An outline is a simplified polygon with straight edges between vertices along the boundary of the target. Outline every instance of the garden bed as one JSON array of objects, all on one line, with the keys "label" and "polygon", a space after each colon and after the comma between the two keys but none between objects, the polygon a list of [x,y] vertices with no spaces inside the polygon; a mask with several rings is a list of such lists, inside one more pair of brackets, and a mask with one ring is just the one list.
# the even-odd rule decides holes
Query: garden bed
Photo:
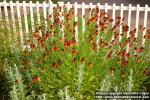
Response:
[{"label": "garden bed", "polygon": [[[150,41],[148,35],[143,36],[145,40],[146,39],[144,48],[142,45],[142,33],[145,27],[140,27],[139,30],[138,38],[135,38],[135,30],[130,30],[130,37],[127,38],[128,26],[123,25],[123,33],[119,35],[120,21],[121,21],[120,17],[116,17],[116,21],[115,26],[112,26],[113,19],[111,17],[108,13],[98,11],[96,7],[95,10],[94,8],[92,17],[86,19],[85,32],[82,32],[82,21],[80,16],[78,16],[78,22],[74,21],[74,9],[72,8],[68,14],[65,11],[64,16],[64,23],[59,14],[60,8],[56,6],[54,14],[54,18],[53,22],[51,16],[47,19],[48,23],[48,28],[49,29],[45,30],[45,24],[37,27],[36,32],[32,33],[28,33],[24,38],[23,49],[20,44],[20,34],[13,34],[8,33],[7,29],[2,29],[0,39],[1,40],[0,47],[1,45],[0,59],[4,67],[4,71],[7,82],[5,83],[10,84],[4,87],[9,90],[9,97],[15,100],[19,99],[27,100],[25,99],[34,100],[38,99],[51,100],[56,100],[60,99],[71,100],[94,100],[95,98],[96,91],[149,91],[147,87],[148,87],[150,83],[149,78],[149,68],[150,64],[149,55],[150,57],[149,49],[149,45]],[[16,35],[17,39],[14,44],[14,35]],[[75,28],[78,27],[78,35]],[[129,51],[126,50],[129,44]],[[97,17],[99,12],[101,16]],[[123,38],[119,41],[120,36]],[[149,35],[149,30],[146,31]],[[7,41],[6,37],[9,38]],[[111,37],[114,36],[114,39]]]}]

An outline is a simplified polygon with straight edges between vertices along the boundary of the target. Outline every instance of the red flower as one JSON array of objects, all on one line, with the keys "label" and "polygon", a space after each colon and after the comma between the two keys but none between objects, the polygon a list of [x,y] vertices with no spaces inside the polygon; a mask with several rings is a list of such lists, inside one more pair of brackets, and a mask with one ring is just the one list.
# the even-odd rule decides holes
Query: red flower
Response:
[{"label": "red flower", "polygon": [[116,20],[121,20],[121,17],[118,17],[117,15]]},{"label": "red flower", "polygon": [[120,35],[116,32],[114,32],[114,37],[116,40],[119,36]]},{"label": "red flower", "polygon": [[72,55],[74,55],[74,56],[78,54],[78,51],[74,50],[72,50]]},{"label": "red flower", "polygon": [[114,75],[115,71],[115,69],[114,68],[110,68],[109,72],[110,72],[111,75]]},{"label": "red flower", "polygon": [[22,81],[20,79],[16,79],[16,83],[18,84]]},{"label": "red flower", "polygon": [[35,75],[32,79],[32,83],[36,83],[40,81],[41,81],[40,77],[36,75],[36,77]]},{"label": "red flower", "polygon": [[91,44],[95,42],[94,41],[93,37],[90,37],[89,40]]},{"label": "red flower", "polygon": [[62,54],[64,55],[66,52],[64,49],[61,49]]},{"label": "red flower", "polygon": [[77,59],[75,58],[71,61],[76,64],[77,63]]},{"label": "red flower", "polygon": [[71,39],[70,44],[71,47],[77,45],[77,42],[74,40],[72,40]]},{"label": "red flower", "polygon": [[150,39],[150,34],[147,34],[145,35],[144,36],[145,39]]},{"label": "red flower", "polygon": [[60,65],[56,63],[52,63],[52,67],[54,68],[58,68],[59,66]]},{"label": "red flower", "polygon": [[27,89],[31,89],[32,87],[32,83],[31,83],[27,85]]},{"label": "red flower", "polygon": [[109,17],[104,17],[103,20],[105,22],[109,20]]},{"label": "red flower", "polygon": [[48,55],[46,54],[44,54],[44,59],[47,60],[48,59]]},{"label": "red flower", "polygon": [[40,68],[40,72],[42,73],[46,72],[46,68]]},{"label": "red flower", "polygon": [[63,40],[62,38],[59,38],[59,39],[60,44]]},{"label": "red flower", "polygon": [[49,18],[52,18],[52,15],[49,15]]},{"label": "red flower", "polygon": [[91,68],[93,67],[93,64],[92,63],[88,63],[88,67]]},{"label": "red flower", "polygon": [[98,29],[98,25],[96,25],[95,28]]},{"label": "red flower", "polygon": [[136,54],[133,56],[136,58],[139,56]]},{"label": "red flower", "polygon": [[79,24],[76,22],[74,22],[73,26],[77,26]]},{"label": "red flower", "polygon": [[26,60],[22,63],[25,65],[27,65],[31,64],[31,61],[27,60]]},{"label": "red flower", "polygon": [[124,32],[128,32],[129,28],[129,26],[124,26],[122,27],[123,31]]},{"label": "red flower", "polygon": [[118,52],[117,55],[120,56],[122,55],[122,52]]},{"label": "red flower", "polygon": [[127,75],[123,72],[121,74],[122,79],[123,78]]},{"label": "red flower", "polygon": [[123,48],[124,47],[123,43],[120,42],[119,44],[120,48]]},{"label": "red flower", "polygon": [[113,50],[112,52],[112,50],[108,53],[107,58],[107,59],[111,59],[112,57]]},{"label": "red flower", "polygon": [[130,41],[130,37],[128,37],[126,41],[126,46]]},{"label": "red flower", "polygon": [[35,38],[39,38],[40,36],[40,32],[38,31],[34,33],[33,36]]},{"label": "red flower", "polygon": [[86,60],[83,56],[80,61],[84,63]]},{"label": "red flower", "polygon": [[93,48],[91,48],[95,51],[97,51],[97,46],[94,42],[93,44]]},{"label": "red flower", "polygon": [[113,21],[113,19],[109,19],[109,22],[112,23]]},{"label": "red flower", "polygon": [[131,56],[128,52],[125,56],[129,58],[131,57]]},{"label": "red flower", "polygon": [[101,27],[105,26],[105,23],[104,22],[100,22],[99,24]]},{"label": "red flower", "polygon": [[140,47],[142,48],[137,49],[139,48],[135,48],[136,52],[140,54],[141,53],[144,51],[144,47]]},{"label": "red flower", "polygon": [[58,51],[59,49],[58,45],[57,47],[56,45],[53,49],[53,51]]},{"label": "red flower", "polygon": [[35,49],[36,46],[33,44],[32,44],[29,46],[33,49]]},{"label": "red flower", "polygon": [[64,47],[67,48],[75,46],[77,44],[75,40],[73,40],[69,41],[65,40]]},{"label": "red flower", "polygon": [[60,66],[62,63],[63,62],[59,59],[58,58],[57,64]]},{"label": "red flower", "polygon": [[50,26],[50,29],[54,29],[55,27],[54,23],[53,25]]},{"label": "red flower", "polygon": [[138,58],[137,61],[139,63],[143,62],[142,61],[142,59]]},{"label": "red flower", "polygon": [[99,34],[97,30],[94,34],[96,36]]},{"label": "red flower", "polygon": [[42,48],[45,48],[45,44],[43,42],[41,45]]},{"label": "red flower", "polygon": [[123,59],[121,63],[123,65],[121,66],[125,66],[124,67],[128,65],[128,61],[124,59]]},{"label": "red flower", "polygon": [[145,68],[143,74],[146,76],[148,76],[150,72],[148,68]]},{"label": "red flower", "polygon": [[117,43],[116,42],[115,40],[112,40],[111,43],[113,46]]},{"label": "red flower", "polygon": [[45,35],[45,38],[48,39],[52,37],[52,33],[47,32]]}]

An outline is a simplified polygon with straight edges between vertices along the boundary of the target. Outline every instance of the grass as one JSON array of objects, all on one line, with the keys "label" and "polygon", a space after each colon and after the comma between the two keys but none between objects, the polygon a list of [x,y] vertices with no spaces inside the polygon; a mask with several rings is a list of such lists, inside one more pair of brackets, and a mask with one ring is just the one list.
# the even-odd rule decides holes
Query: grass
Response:
[{"label": "grass", "polygon": [[[130,36],[130,43],[133,43],[134,45],[129,52],[130,56],[125,52],[127,39],[125,31],[121,42],[123,45],[123,47],[119,45],[117,35],[116,33],[115,45],[111,39],[113,33],[112,30],[110,18],[101,17],[101,22],[99,29],[104,28],[104,30],[100,30],[97,35],[96,29],[98,31],[95,20],[97,13],[95,12],[92,17],[93,19],[86,18],[86,32],[82,34],[81,17],[78,17],[79,21],[76,26],[73,15],[71,15],[75,13],[71,11],[70,15],[65,15],[64,27],[64,31],[66,34],[64,40],[62,37],[61,26],[61,22],[59,22],[59,16],[56,15],[57,9],[54,15],[55,23],[53,27],[49,18],[48,21],[48,32],[45,33],[45,29],[44,24],[41,25],[42,29],[42,35],[38,35],[40,34],[38,27],[36,28],[37,32],[33,33],[29,33],[29,40],[25,40],[26,45],[30,45],[30,49],[27,48],[23,49],[20,46],[19,34],[15,34],[5,29],[1,31],[0,42],[0,57],[2,69],[4,73],[2,75],[4,82],[3,86],[8,94],[6,96],[14,100],[35,100],[39,99],[48,100],[56,100],[60,99],[73,100],[94,100],[96,91],[148,91],[146,87],[150,85],[149,78],[149,70],[150,62],[148,58],[150,55],[148,46],[150,41],[147,38],[144,50],[144,52],[140,45],[136,45],[132,40],[134,37],[133,33]],[[74,27],[79,26],[79,44],[76,43],[74,35]],[[14,46],[14,35],[19,38],[18,39],[13,50],[11,46]],[[103,23],[104,19],[107,19],[108,25],[104,21]],[[113,30],[116,32],[119,30],[117,28]],[[29,23],[31,23],[30,18],[28,18]],[[105,28],[103,27],[104,23],[107,27]],[[102,40],[98,40],[98,45],[97,42],[98,37]],[[24,24],[22,21],[23,29],[24,30]],[[135,51],[135,47],[139,47]],[[36,15],[35,18],[35,24],[36,22]],[[67,20],[70,16],[71,19]],[[101,14],[104,16],[104,13]]]}]

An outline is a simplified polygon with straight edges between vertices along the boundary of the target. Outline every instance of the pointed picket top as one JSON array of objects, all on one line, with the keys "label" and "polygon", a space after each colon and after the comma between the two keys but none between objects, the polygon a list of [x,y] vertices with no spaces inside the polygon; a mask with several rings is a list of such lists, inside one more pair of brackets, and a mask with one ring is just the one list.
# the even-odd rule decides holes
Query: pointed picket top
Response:
[{"label": "pointed picket top", "polygon": [[24,17],[25,27],[26,33],[29,33],[28,24],[27,12],[26,5],[26,1],[23,1],[23,11]]},{"label": "pointed picket top", "polygon": [[[116,9],[116,5],[117,4],[113,3],[113,7],[112,16],[113,21],[112,24],[112,29],[115,25],[115,19]],[[114,40],[114,31],[112,35],[112,40]]]},{"label": "pointed picket top", "polygon": [[9,22],[8,15],[7,3],[6,0],[3,1],[4,7],[4,14],[6,21],[6,26],[9,32],[10,32]]},{"label": "pointed picket top", "polygon": [[138,36],[138,33],[139,29],[138,31],[139,27],[139,16],[140,10],[140,6],[141,5],[137,4],[136,11],[136,16],[135,29],[136,29],[135,38],[139,37]]},{"label": "pointed picket top", "polygon": [[122,19],[123,17],[124,5],[122,3],[120,7],[120,12],[121,22],[119,23],[121,23],[119,31],[119,43],[122,39],[122,35],[121,37],[122,31],[122,21],[123,23]]},{"label": "pointed picket top", "polygon": [[108,13],[108,3],[105,3],[105,12]]},{"label": "pointed picket top", "polygon": [[20,37],[21,43],[22,48],[24,45],[23,36],[24,38],[22,29],[22,25],[21,21],[22,23],[21,19],[21,15],[20,10],[19,1],[16,1],[17,13],[18,18],[19,30]]},{"label": "pointed picket top", "polygon": [[32,27],[30,28],[32,28],[32,32],[35,32],[34,20],[33,9],[33,5],[32,1],[29,2],[30,6],[30,10],[31,22]]},{"label": "pointed picket top", "polygon": [[36,1],[36,10],[37,18],[38,26],[40,26],[40,10],[39,5],[39,1]]},{"label": "pointed picket top", "polygon": [[[130,33],[131,25],[131,15],[132,5],[130,3],[129,5],[128,8],[129,6],[128,11],[128,25],[129,29],[128,27],[127,37],[127,41],[130,37]],[[127,54],[129,51],[129,41],[127,44],[127,49],[126,47]]]},{"label": "pointed picket top", "polygon": [[93,10],[92,5],[92,3],[90,3],[90,7],[89,18],[91,18],[92,14],[92,8]]},{"label": "pointed picket top", "polygon": [[45,30],[45,34],[47,30],[47,14],[46,7],[46,3],[47,2],[43,1],[43,14],[44,18]]},{"label": "pointed picket top", "polygon": [[67,2],[67,15],[69,13],[70,9],[70,2]]},{"label": "pointed picket top", "polygon": [[146,35],[147,24],[148,16],[148,9],[149,11],[148,5],[145,5],[145,9],[144,18],[144,26],[143,24],[144,27],[142,40],[142,47],[146,46],[145,45],[145,40],[144,36]]},{"label": "pointed picket top", "polygon": [[[77,6],[77,2],[75,2],[74,5],[74,11],[75,23],[79,24],[78,23],[78,19],[77,12],[78,14],[77,10],[78,12]],[[75,28],[75,39],[78,45],[79,40],[78,42],[78,25],[76,25]]]},{"label": "pointed picket top", "polygon": [[86,32],[85,31],[85,3],[83,1],[82,6],[82,33]]},{"label": "pointed picket top", "polygon": [[[98,9],[99,10],[98,13],[98,19],[96,23],[98,27],[97,30],[99,34],[100,32],[99,26],[100,16],[100,3],[97,3]],[[100,34],[97,35],[96,43],[97,47],[97,52],[99,50],[99,46]]]}]

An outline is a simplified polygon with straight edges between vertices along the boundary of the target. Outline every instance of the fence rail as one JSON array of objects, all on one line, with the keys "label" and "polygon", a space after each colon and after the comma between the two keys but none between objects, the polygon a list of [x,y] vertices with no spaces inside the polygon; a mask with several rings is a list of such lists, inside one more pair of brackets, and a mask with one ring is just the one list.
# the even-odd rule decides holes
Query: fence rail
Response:
[{"label": "fence rail", "polygon": [[[42,19],[40,19],[40,9],[43,9],[44,22],[46,27],[45,27],[47,30],[47,19],[46,21],[47,15],[52,15],[52,19],[53,17],[53,8],[57,6],[57,4],[54,4],[50,1],[49,3],[43,2],[42,4],[37,1],[36,3],[32,3],[32,1],[31,0],[28,4],[24,1],[21,3],[18,2],[20,1],[16,1],[15,3],[11,1],[9,2],[3,1],[5,2],[0,2],[0,19],[1,21],[3,17],[5,18],[7,23],[9,23],[8,16],[9,18],[8,9],[9,8],[10,8],[10,12],[11,18],[13,25],[13,32],[16,32],[15,17],[15,13],[14,6],[17,10],[17,15],[19,26],[19,32],[21,37],[23,37],[23,33],[21,21],[24,20],[20,18],[22,17],[22,16],[20,12],[20,9],[23,8],[23,13],[25,26],[25,33],[29,33],[30,32],[29,28],[28,17],[29,17],[27,14],[27,9],[28,7],[30,12],[31,28],[32,32],[36,31],[35,30],[34,20],[34,16],[37,16],[37,19],[39,26]],[[58,2],[59,5],[63,7],[64,5],[67,9],[67,12],[69,12],[70,8],[74,7],[75,16],[75,20],[77,23],[78,19],[77,15],[78,13],[78,9],[82,9],[81,12],[82,12],[81,17],[82,15],[82,32],[85,32],[85,10],[90,8],[92,9],[98,6],[98,7],[106,12],[108,12],[108,10],[111,10],[112,12],[112,17],[114,20],[116,16],[116,11],[120,11],[120,16],[121,18],[125,17],[123,15],[124,11],[128,11],[128,20],[127,22],[129,27],[129,31],[127,33],[127,37],[129,37],[130,28],[131,24],[131,15],[132,11],[134,11],[136,12],[136,16],[135,27],[137,31],[136,32],[135,36],[137,39],[138,35],[139,19],[140,12],[144,12],[144,21],[143,25],[145,28],[145,30],[143,32],[143,39],[142,46],[144,46],[145,41],[144,36],[146,33],[147,24],[148,18],[148,12],[150,11],[150,7],[147,6],[149,5],[145,5],[145,7],[140,7],[139,3],[137,6],[132,6],[130,3],[129,6],[125,6],[122,4],[119,6],[115,5],[117,4],[109,5],[106,2],[105,5],[101,5],[99,2],[97,5],[93,5],[92,3],[88,4],[83,3],[78,5],[76,1],[74,4],[70,4],[70,2],[69,1],[66,5],[62,2]],[[75,37],[78,42],[78,28],[79,27],[75,26]],[[120,35],[122,32],[122,26],[120,26]],[[89,18],[91,18],[91,11],[89,11]],[[115,22],[115,19],[111,25],[114,26]],[[34,15],[34,11],[36,11],[36,15]],[[9,25],[8,27],[7,25],[8,29],[10,29]],[[23,40],[21,38],[21,40],[23,44]],[[4,8],[4,11],[1,10]],[[4,12],[4,15],[1,13]],[[62,15],[62,19],[63,21],[63,17]],[[62,30],[63,32],[63,28],[62,26]],[[114,38],[113,36],[112,39]],[[120,39],[121,41],[121,36]],[[63,10],[62,11],[63,13]]]}]

